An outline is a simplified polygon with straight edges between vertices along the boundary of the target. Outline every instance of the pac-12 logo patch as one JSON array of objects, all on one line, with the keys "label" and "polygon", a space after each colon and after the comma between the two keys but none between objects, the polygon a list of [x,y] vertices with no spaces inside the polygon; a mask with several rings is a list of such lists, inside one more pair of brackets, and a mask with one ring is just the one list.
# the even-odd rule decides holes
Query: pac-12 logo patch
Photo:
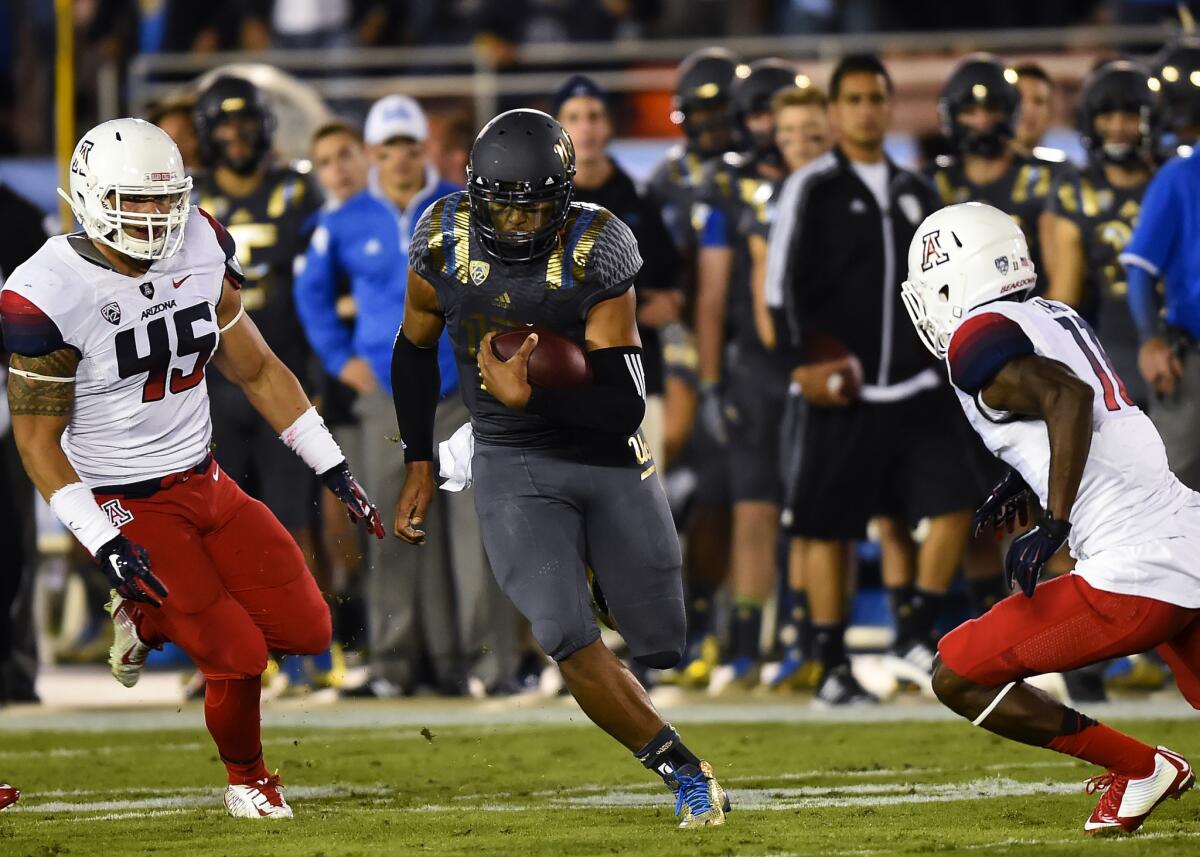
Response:
[{"label": "pac-12 logo patch", "polygon": [[119,499],[112,499],[102,504],[101,509],[107,514],[111,524],[114,526],[119,527],[132,521],[134,517],[130,512],[123,507]]},{"label": "pac-12 logo patch", "polygon": [[469,265],[469,276],[473,284],[480,287],[490,274],[490,264],[485,261],[478,261],[472,260]]},{"label": "pac-12 logo patch", "polygon": [[921,267],[922,271],[927,271],[936,266],[949,261],[949,257],[940,246],[940,229],[922,235],[923,250]]},{"label": "pac-12 logo patch", "polygon": [[994,259],[995,266],[999,274],[1003,276],[1008,274],[1009,268],[1009,260],[1007,256],[1001,256]]},{"label": "pac-12 logo patch", "polygon": [[114,325],[118,325],[121,320],[121,313],[119,304],[116,302],[111,302],[101,307],[100,313],[103,319]]}]

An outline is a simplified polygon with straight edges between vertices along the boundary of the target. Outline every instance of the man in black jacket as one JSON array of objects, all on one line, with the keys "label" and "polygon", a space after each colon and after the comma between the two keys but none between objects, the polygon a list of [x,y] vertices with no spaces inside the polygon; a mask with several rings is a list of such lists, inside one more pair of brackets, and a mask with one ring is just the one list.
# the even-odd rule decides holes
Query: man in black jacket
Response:
[{"label": "man in black jacket", "polygon": [[606,148],[613,135],[607,93],[587,76],[573,75],[553,93],[553,112],[572,139],[576,151],[575,200],[599,205],[609,210],[629,226],[635,237],[644,264],[636,279],[638,329],[642,342],[646,387],[646,412],[643,429],[656,461],[663,460],[663,410],[664,372],[662,347],[659,329],[679,318],[684,300],[681,281],[681,260],[657,206],[639,192],[633,181],[607,153]]},{"label": "man in black jacket", "polygon": [[884,153],[883,142],[891,118],[892,84],[885,68],[875,56],[846,56],[835,70],[830,85],[831,115],[840,145],[791,176],[783,188],[770,242],[766,288],[768,302],[783,316],[777,325],[781,346],[796,349],[793,378],[810,406],[796,458],[798,472],[790,475],[788,516],[793,535],[808,539],[805,572],[813,624],[813,648],[825,672],[816,699],[819,704],[840,705],[874,701],[851,676],[843,642],[846,614],[844,577],[851,541],[862,537],[871,516],[903,520],[909,527],[926,517],[932,523],[917,558],[917,584],[923,598],[900,613],[894,655],[903,660],[919,645],[924,648],[926,682],[932,665],[930,632],[965,545],[973,496],[955,401],[915,335],[904,324],[900,292],[905,251],[922,219],[941,206],[933,189],[915,174],[897,167]]}]

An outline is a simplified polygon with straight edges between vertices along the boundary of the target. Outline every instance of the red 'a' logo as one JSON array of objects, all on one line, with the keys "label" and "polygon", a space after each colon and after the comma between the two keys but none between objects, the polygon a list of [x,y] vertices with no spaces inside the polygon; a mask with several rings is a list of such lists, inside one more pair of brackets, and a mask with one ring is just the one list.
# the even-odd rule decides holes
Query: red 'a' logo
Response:
[{"label": "red 'a' logo", "polygon": [[940,230],[935,230],[922,236],[923,250],[921,268],[923,272],[928,270],[949,260],[949,256],[941,249],[939,238]]}]

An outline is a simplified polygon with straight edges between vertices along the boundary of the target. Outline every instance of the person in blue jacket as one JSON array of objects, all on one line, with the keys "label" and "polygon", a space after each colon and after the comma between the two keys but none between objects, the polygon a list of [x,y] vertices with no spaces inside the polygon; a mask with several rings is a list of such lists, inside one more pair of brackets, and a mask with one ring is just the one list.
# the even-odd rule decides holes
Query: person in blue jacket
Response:
[{"label": "person in blue jacket", "polygon": [[[370,490],[394,505],[403,481],[404,463],[391,398],[390,370],[392,346],[403,317],[411,232],[426,207],[460,188],[440,179],[425,157],[429,122],[417,101],[403,95],[390,95],[373,104],[363,133],[372,165],[369,187],[321,214],[295,283],[296,306],[308,340],[328,373],[357,392],[355,407],[361,428],[361,462],[355,462]],[[459,694],[466,689],[462,651],[492,651],[488,642],[460,632],[454,610],[456,586],[462,619],[480,613],[472,631],[477,638],[488,632],[490,573],[485,562],[470,492],[444,498],[428,520],[434,552],[421,554],[394,538],[369,545],[365,596],[368,623],[369,679],[357,694],[384,697],[414,691],[421,650],[428,653],[440,691]],[[458,376],[449,340],[444,337],[439,350],[442,383],[438,438],[446,438],[469,418],[457,395]],[[347,280],[356,310],[352,326],[338,313],[338,280]],[[486,686],[507,676],[480,676]]]},{"label": "person in blue jacket", "polygon": [[[1120,256],[1128,275],[1128,298],[1140,341],[1138,361],[1140,373],[1152,391],[1149,414],[1162,437],[1172,471],[1191,489],[1200,491],[1200,244],[1195,239],[1200,229],[1200,155],[1194,154],[1174,159],[1162,167],[1147,187],[1134,233]],[[1160,280],[1163,286],[1161,297],[1157,288]]]}]

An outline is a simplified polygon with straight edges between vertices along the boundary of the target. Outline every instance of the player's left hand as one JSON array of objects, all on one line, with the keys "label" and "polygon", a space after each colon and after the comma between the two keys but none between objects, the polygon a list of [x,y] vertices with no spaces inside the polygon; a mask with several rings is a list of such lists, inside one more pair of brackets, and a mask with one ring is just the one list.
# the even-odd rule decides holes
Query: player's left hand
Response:
[{"label": "player's left hand", "polygon": [[1067,541],[1071,527],[1069,522],[1046,517],[1031,529],[1014,540],[1008,552],[1005,562],[1005,582],[1010,591],[1016,582],[1026,597],[1032,597],[1043,567]]},{"label": "player's left hand", "polygon": [[353,524],[364,519],[367,531],[378,539],[384,539],[384,531],[380,514],[363,489],[351,473],[348,463],[344,462],[323,473],[320,477],[325,485],[346,507],[349,519]]},{"label": "player's left hand", "polygon": [[987,527],[993,527],[998,541],[1002,538],[1005,531],[1012,534],[1018,521],[1023,527],[1029,520],[1029,509],[1033,496],[1030,488],[1016,471],[1010,468],[1003,478],[993,487],[987,498],[975,513],[973,520],[973,534],[977,537]]},{"label": "player's left hand", "polygon": [[483,338],[477,351],[477,363],[483,388],[492,396],[508,407],[523,410],[533,392],[528,380],[528,364],[530,356],[538,341],[537,334],[530,334],[509,360],[503,361],[496,357],[490,346],[496,332],[489,332]]}]

